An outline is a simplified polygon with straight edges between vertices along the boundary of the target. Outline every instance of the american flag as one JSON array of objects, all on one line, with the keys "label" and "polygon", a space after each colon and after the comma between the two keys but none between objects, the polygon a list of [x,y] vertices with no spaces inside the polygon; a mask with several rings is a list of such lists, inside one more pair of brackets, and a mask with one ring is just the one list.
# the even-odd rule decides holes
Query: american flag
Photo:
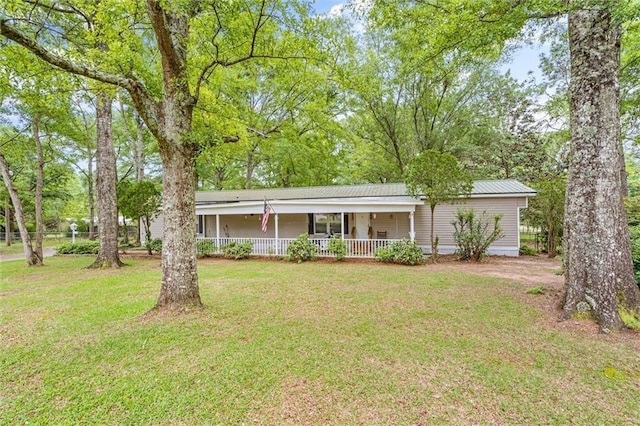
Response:
[{"label": "american flag", "polygon": [[271,209],[265,199],[264,206],[264,213],[262,219],[262,224],[261,228],[262,232],[266,234],[268,226],[268,221]]}]

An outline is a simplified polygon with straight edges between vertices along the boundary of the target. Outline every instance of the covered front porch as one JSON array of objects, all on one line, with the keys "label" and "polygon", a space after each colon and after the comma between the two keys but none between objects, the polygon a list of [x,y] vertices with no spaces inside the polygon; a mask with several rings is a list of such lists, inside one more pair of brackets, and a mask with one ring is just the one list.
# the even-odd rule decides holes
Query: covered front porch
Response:
[{"label": "covered front porch", "polygon": [[347,248],[347,257],[356,258],[373,258],[376,249],[390,244],[404,238],[414,241],[416,236],[414,219],[416,206],[422,202],[410,197],[372,197],[353,199],[278,200],[268,200],[269,215],[265,233],[262,228],[265,201],[248,201],[201,204],[196,207],[198,218],[198,246],[205,249],[214,247],[218,250],[231,242],[240,243],[250,241],[253,245],[252,255],[261,256],[285,256],[290,243],[300,235],[306,233],[318,248],[318,256],[333,256],[327,249],[330,236],[337,236],[345,241]]}]

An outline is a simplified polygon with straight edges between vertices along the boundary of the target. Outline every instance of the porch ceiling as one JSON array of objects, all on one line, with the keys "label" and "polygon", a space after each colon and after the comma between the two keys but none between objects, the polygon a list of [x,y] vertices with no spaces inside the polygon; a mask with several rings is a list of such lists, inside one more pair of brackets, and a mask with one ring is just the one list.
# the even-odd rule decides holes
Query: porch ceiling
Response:
[{"label": "porch ceiling", "polygon": [[[270,200],[269,203],[277,214],[309,213],[364,213],[399,212],[414,212],[416,205],[422,205],[423,201],[410,197],[359,197],[357,198],[346,198],[302,200]],[[241,201],[229,203],[204,203],[196,205],[196,211],[198,215],[209,215],[260,214],[264,211],[264,201]]]}]

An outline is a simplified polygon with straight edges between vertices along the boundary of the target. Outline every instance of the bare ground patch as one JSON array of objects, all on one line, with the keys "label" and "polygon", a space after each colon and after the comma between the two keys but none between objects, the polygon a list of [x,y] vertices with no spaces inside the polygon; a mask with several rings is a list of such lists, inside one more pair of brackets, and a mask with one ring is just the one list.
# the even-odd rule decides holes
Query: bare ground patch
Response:
[{"label": "bare ground patch", "polygon": [[[562,269],[562,263],[558,260],[540,256],[536,257],[526,256],[515,258],[493,256],[487,258],[480,262],[464,262],[458,261],[451,257],[445,257],[437,264],[428,264],[423,267],[433,271],[462,273],[506,279],[521,284],[514,289],[514,295],[524,303],[544,312],[541,322],[546,327],[557,329],[567,330],[587,336],[616,341],[628,341],[634,344],[640,351],[640,332],[632,331],[610,335],[605,335],[599,332],[599,327],[594,321],[573,319],[565,321],[560,321],[564,281],[564,275],[560,273]],[[527,294],[528,290],[539,286],[544,287],[544,294]]]}]

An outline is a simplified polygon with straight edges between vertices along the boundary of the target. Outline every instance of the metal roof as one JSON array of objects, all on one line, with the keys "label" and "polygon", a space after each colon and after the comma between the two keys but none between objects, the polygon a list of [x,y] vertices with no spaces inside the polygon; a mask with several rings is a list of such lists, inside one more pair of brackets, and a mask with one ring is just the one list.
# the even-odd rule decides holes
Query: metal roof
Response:
[{"label": "metal roof", "polygon": [[[284,188],[266,188],[243,190],[201,191],[196,192],[196,200],[197,204],[218,203],[224,203],[244,201],[275,200],[296,200],[374,197],[404,197],[408,196],[405,183],[389,183],[385,184],[370,184],[339,186],[327,186]],[[471,197],[506,196],[532,196],[536,194],[535,190],[515,180],[479,180],[474,182]]]}]

